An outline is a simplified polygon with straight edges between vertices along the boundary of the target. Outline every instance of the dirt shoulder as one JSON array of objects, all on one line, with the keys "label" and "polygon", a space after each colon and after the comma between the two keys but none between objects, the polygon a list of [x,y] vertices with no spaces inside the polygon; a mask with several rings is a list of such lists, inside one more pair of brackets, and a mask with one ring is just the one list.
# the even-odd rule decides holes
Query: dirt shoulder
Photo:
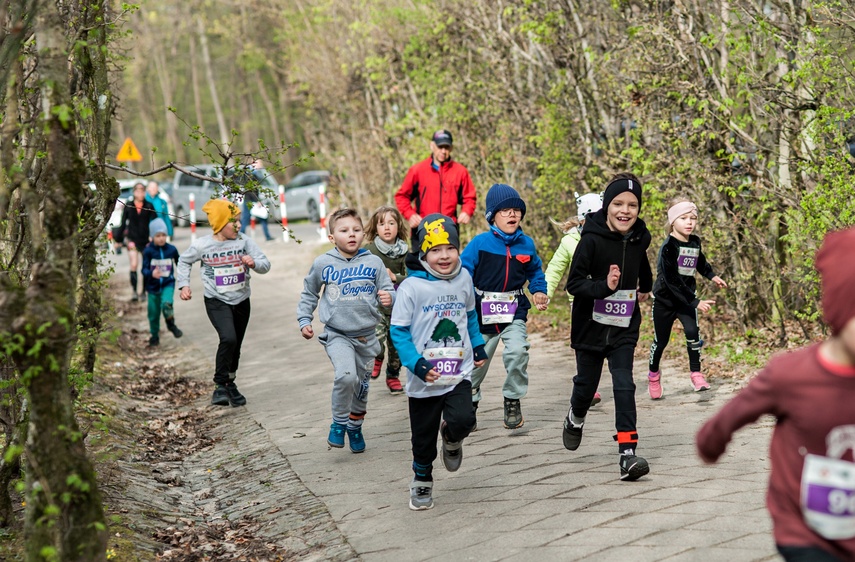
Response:
[{"label": "dirt shoulder", "polygon": [[194,363],[178,345],[163,345],[153,352],[145,347],[148,335],[135,329],[145,314],[144,305],[119,304],[118,326],[123,332],[114,343],[105,343],[101,352],[100,372],[85,399],[90,426],[90,453],[96,461],[111,525],[108,558],[121,561],[294,560],[349,560],[358,558],[333,521],[323,503],[305,487],[282,454],[244,408],[210,407],[207,364]]}]

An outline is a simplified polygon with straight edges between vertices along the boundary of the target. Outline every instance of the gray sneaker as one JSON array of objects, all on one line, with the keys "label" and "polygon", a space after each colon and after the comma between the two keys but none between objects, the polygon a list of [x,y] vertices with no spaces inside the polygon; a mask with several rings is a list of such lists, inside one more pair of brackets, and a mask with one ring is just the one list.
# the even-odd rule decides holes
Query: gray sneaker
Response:
[{"label": "gray sneaker", "polygon": [[447,440],[446,435],[446,429],[447,423],[443,419],[440,429],[440,434],[442,438],[442,450],[441,455],[442,463],[449,472],[455,472],[460,468],[463,456],[462,441],[454,442]]},{"label": "gray sneaker", "polygon": [[418,481],[414,479],[410,484],[410,495],[409,508],[412,510],[427,510],[433,508],[432,491],[433,482]]},{"label": "gray sneaker", "polygon": [[514,399],[504,398],[504,427],[507,429],[516,429],[522,427],[524,423],[524,419],[521,412],[520,402],[519,399]]}]

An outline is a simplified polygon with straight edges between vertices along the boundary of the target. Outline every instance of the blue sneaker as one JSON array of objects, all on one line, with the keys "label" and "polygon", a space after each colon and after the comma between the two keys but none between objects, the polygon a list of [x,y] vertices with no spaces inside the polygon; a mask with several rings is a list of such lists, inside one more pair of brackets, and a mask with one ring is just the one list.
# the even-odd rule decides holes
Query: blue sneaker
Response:
[{"label": "blue sneaker", "polygon": [[344,448],[346,425],[333,422],[330,427],[330,432],[328,438],[328,443],[331,447],[338,448]]},{"label": "blue sneaker", "polygon": [[365,441],[360,428],[353,428],[347,427],[346,432],[347,432],[350,449],[354,453],[360,453],[364,451],[366,446]]}]

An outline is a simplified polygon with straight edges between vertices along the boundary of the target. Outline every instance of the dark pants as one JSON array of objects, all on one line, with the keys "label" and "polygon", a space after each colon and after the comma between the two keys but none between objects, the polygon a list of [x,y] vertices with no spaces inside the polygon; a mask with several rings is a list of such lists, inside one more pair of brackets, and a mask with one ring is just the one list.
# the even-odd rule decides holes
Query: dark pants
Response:
[{"label": "dark pants", "polygon": [[444,419],[447,425],[446,438],[450,441],[456,442],[465,439],[476,425],[476,419],[471,397],[471,382],[464,379],[449,392],[440,396],[424,398],[409,398],[409,409],[413,458],[413,469],[416,475],[416,480],[432,481],[432,464],[437,456],[437,438],[441,420]]},{"label": "dark pants", "polygon": [[654,372],[659,371],[659,363],[663,353],[669,342],[674,319],[679,319],[684,329],[691,372],[697,372],[701,371],[700,356],[700,337],[697,316],[697,309],[688,305],[676,308],[665,306],[654,300],[652,311],[654,330],[654,341],[651,347],[649,363],[649,371]]},{"label": "dark pants", "polygon": [[636,438],[627,442],[621,438],[625,434],[635,433],[637,417],[635,398],[636,387],[633,378],[633,358],[635,346],[628,345],[613,349],[607,349],[602,353],[576,349],[577,374],[573,379],[574,384],[571,399],[572,413],[579,417],[585,417],[600,383],[603,365],[606,360],[612,376],[615,407],[615,424],[619,440],[619,449],[635,448]]},{"label": "dark pants", "polygon": [[818,547],[812,546],[801,547],[776,545],[779,552],[786,562],[843,562],[843,559],[839,558],[833,554],[826,551]]},{"label": "dark pants", "polygon": [[216,355],[216,364],[214,378],[215,384],[224,385],[230,381],[229,374],[237,371],[239,363],[241,345],[247,328],[250,316],[250,300],[247,299],[235,305],[230,305],[218,299],[205,297],[205,303],[207,314],[219,337],[219,343]]}]

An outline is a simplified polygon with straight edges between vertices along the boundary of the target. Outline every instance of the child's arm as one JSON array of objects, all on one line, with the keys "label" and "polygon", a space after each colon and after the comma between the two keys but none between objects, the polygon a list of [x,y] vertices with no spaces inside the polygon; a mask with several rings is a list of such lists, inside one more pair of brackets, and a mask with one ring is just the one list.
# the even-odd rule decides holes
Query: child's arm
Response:
[{"label": "child's arm", "polygon": [[151,260],[152,257],[148,247],[143,251],[142,260],[142,274],[146,282],[147,280],[152,277]]},{"label": "child's arm", "polygon": [[402,365],[412,372],[423,381],[427,381],[426,377],[433,367],[417,350],[413,342],[409,325],[396,325],[394,324],[390,326],[390,336],[399,356]]},{"label": "child's arm", "polygon": [[639,302],[644,302],[650,297],[653,286],[653,277],[651,267],[645,251],[642,257],[639,269],[639,291],[638,298]]},{"label": "child's arm", "polygon": [[393,306],[396,295],[396,291],[386,268],[378,257],[377,259],[381,266],[377,268],[377,273],[375,276],[375,284],[377,288],[377,297],[381,305],[388,307],[386,308]]},{"label": "child's arm", "polygon": [[547,293],[547,282],[542,267],[542,261],[534,249],[532,242],[532,258],[526,265],[526,277],[528,281],[528,291],[532,294],[536,308],[542,311],[547,309],[549,300]]},{"label": "child's arm", "polygon": [[254,241],[250,238],[246,238],[246,255],[242,257],[242,262],[249,267],[256,273],[262,274],[267,273],[270,269],[271,265],[269,260]]},{"label": "child's arm", "polygon": [[713,268],[706,259],[702,251],[699,254],[698,271],[701,275],[715,283],[720,289],[727,288],[727,283],[722,278],[715,274]]},{"label": "child's arm", "polygon": [[180,292],[179,297],[183,300],[189,300],[193,297],[189,286],[190,280],[190,276],[193,264],[201,259],[201,252],[196,241],[192,243],[178,258],[176,281],[176,286]]},{"label": "child's arm", "polygon": [[478,258],[479,254],[478,247],[477,237],[466,246],[460,256],[461,266],[469,272],[470,276],[474,278],[476,268],[478,264]]},{"label": "child's arm", "polygon": [[552,298],[555,290],[564,275],[572,260],[573,254],[578,242],[574,237],[568,234],[562,238],[558,248],[547,266],[545,276],[547,283],[547,289],[546,293],[548,298]]},{"label": "child's arm", "polygon": [[566,289],[571,295],[585,297],[593,299],[600,299],[610,296],[615,292],[615,288],[609,287],[607,276],[600,279],[594,279],[591,270],[595,249],[592,237],[585,236],[580,242],[573,257],[570,267]]},{"label": "child's arm", "polygon": [[311,325],[313,318],[313,314],[318,304],[321,287],[323,286],[323,280],[315,262],[304,280],[304,288],[301,293],[301,297],[297,307],[297,318],[301,332],[306,339],[310,339],[313,335],[313,330]]},{"label": "child's arm", "polygon": [[696,443],[698,454],[704,462],[711,463],[716,462],[725,451],[728,444],[731,440],[733,433],[742,427],[755,421],[763,414],[769,414],[778,415],[776,405],[777,401],[776,394],[777,387],[773,380],[774,376],[767,365],[734,399],[728,403],[713,417],[704,424],[696,436]]}]

